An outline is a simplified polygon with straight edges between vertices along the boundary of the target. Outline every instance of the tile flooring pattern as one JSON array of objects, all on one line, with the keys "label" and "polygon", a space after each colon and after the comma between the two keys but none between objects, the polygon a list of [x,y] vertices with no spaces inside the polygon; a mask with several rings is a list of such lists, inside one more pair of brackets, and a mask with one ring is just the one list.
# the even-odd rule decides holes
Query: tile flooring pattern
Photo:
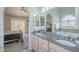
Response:
[{"label": "tile flooring pattern", "polygon": [[28,50],[29,49],[24,49],[23,44],[21,42],[18,42],[14,43],[10,43],[5,45],[4,48],[4,52],[33,52]]},{"label": "tile flooring pattern", "polygon": [[4,52],[31,52],[33,51],[29,51],[27,47],[28,47],[28,34],[24,34],[26,35],[23,35],[24,43],[21,42],[11,43],[4,45]]},{"label": "tile flooring pattern", "polygon": [[18,42],[17,43],[13,43],[5,44],[4,47],[4,51],[7,52],[21,52],[23,49],[22,43]]}]

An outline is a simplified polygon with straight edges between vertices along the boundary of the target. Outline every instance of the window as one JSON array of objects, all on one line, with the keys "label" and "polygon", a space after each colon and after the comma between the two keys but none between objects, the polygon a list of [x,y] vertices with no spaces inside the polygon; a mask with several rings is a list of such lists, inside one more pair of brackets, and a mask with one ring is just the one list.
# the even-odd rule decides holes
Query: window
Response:
[{"label": "window", "polygon": [[40,16],[40,26],[44,26],[44,16]]},{"label": "window", "polygon": [[26,22],[25,24],[25,20],[21,19],[23,20],[14,19],[11,19],[11,31],[17,31],[22,30],[24,32],[26,27],[25,26]]},{"label": "window", "polygon": [[65,16],[62,20],[62,27],[65,28],[74,28],[75,24],[75,16],[71,15],[69,15]]},{"label": "window", "polygon": [[39,26],[39,17],[37,16],[36,15],[33,19],[33,26]]},{"label": "window", "polygon": [[12,31],[16,31],[20,28],[19,27],[18,25],[19,25],[17,20],[12,19],[11,22],[11,29]]}]

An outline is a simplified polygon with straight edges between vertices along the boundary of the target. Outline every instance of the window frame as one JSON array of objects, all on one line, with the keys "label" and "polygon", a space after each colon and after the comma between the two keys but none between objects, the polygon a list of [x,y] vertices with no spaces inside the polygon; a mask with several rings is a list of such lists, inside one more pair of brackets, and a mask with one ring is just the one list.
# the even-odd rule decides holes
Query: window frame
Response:
[{"label": "window frame", "polygon": [[[62,26],[63,28],[74,28],[75,27],[75,23],[76,21],[75,20],[76,20],[75,16],[72,15],[68,15],[63,18],[62,20]],[[70,23],[73,22],[73,24]],[[67,24],[64,24],[64,23],[67,23]],[[66,17],[66,19],[64,19]],[[72,16],[72,17],[69,16]],[[73,17],[73,18],[72,18]],[[72,18],[72,19],[71,18]],[[63,19],[64,19],[64,20]],[[66,25],[66,26],[65,26]]]}]

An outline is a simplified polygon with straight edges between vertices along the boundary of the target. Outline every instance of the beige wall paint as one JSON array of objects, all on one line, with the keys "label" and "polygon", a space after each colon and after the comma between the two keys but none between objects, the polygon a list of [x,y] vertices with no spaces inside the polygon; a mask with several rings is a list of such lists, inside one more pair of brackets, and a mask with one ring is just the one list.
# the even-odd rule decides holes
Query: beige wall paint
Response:
[{"label": "beige wall paint", "polygon": [[23,17],[15,16],[5,15],[4,20],[4,31],[11,31],[11,20],[16,20],[20,23],[20,27],[19,25],[20,28],[19,31],[20,29],[24,32],[28,32],[28,27],[29,25],[27,21],[29,19],[27,17]]},{"label": "beige wall paint", "polygon": [[4,18],[4,31],[10,31],[10,22],[11,24],[10,16],[5,15]]}]

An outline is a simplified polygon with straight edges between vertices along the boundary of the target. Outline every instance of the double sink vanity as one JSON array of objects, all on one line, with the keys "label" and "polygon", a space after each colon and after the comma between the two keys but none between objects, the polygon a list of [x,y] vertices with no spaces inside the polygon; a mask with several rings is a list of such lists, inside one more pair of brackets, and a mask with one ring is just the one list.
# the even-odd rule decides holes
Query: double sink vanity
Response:
[{"label": "double sink vanity", "polygon": [[40,33],[36,32],[32,32],[32,49],[37,52],[78,52],[79,50],[79,34],[75,33],[63,32],[59,32],[53,33],[55,32],[51,33],[53,32],[38,32]]}]

